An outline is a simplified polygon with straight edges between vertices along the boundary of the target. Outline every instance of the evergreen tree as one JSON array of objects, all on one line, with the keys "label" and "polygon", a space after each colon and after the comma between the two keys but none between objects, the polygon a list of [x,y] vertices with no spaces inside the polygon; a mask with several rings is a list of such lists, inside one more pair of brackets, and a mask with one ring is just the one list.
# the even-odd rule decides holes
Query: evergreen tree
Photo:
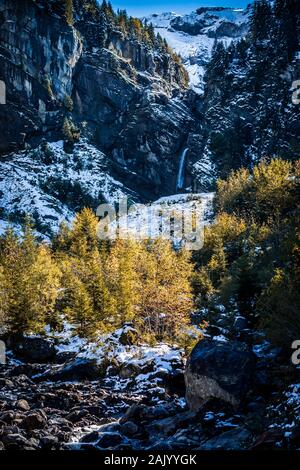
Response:
[{"label": "evergreen tree", "polygon": [[67,24],[70,26],[72,26],[74,22],[73,15],[73,1],[71,0],[63,0],[65,3],[65,13]]},{"label": "evergreen tree", "polygon": [[15,333],[32,332],[41,331],[47,322],[50,321],[55,309],[55,303],[57,298],[60,281],[60,272],[52,258],[48,249],[42,245],[38,246],[34,237],[32,227],[27,221],[24,228],[23,238],[21,243],[11,229],[7,231],[2,240],[1,246],[2,246],[1,262],[7,285],[7,323],[11,331]]},{"label": "evergreen tree", "polygon": [[5,276],[3,267],[0,264],[0,331],[4,331],[3,330],[6,326],[7,322],[8,306],[8,294],[9,290],[8,289],[9,287]]},{"label": "evergreen tree", "polygon": [[70,232],[71,245],[70,249],[72,253],[78,256],[78,257],[83,256],[88,252],[94,251],[98,246],[99,241],[97,235],[98,220],[94,213],[91,209],[85,208],[81,212],[77,214],[74,221],[73,226]]},{"label": "evergreen tree", "polygon": [[272,10],[269,0],[255,0],[252,7],[252,12],[250,20],[250,27],[251,37],[254,44],[257,45],[259,42],[269,38],[270,34],[270,27],[272,15]]}]

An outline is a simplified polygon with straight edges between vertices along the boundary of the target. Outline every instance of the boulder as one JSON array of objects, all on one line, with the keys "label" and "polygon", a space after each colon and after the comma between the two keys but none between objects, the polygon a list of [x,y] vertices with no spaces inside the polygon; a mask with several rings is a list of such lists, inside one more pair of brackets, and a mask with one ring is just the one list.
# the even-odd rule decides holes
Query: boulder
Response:
[{"label": "boulder", "polygon": [[217,450],[241,450],[249,448],[251,444],[252,438],[251,433],[247,429],[243,428],[237,428],[221,434],[210,439],[200,446],[199,450],[208,450],[212,451]]},{"label": "boulder", "polygon": [[244,343],[234,341],[230,342],[224,342],[208,339],[204,339],[197,344],[193,350],[188,361],[185,373],[186,393],[186,400],[188,405],[191,410],[196,411],[200,409],[209,399],[214,398],[227,402],[234,406],[238,406],[251,387],[255,363],[255,356]]},{"label": "boulder", "polygon": [[122,424],[120,429],[123,435],[130,437],[135,436],[138,432],[139,430],[138,425],[131,421],[127,421],[126,423]]},{"label": "boulder", "polygon": [[109,432],[107,433],[103,433],[100,437],[97,443],[97,446],[101,447],[106,449],[115,447],[122,443],[123,439],[121,435],[118,433],[113,432]]},{"label": "boulder", "polygon": [[120,344],[127,346],[128,345],[132,345],[137,344],[137,343],[139,336],[138,332],[129,324],[125,324],[127,325],[124,325],[123,329],[119,337],[119,340]]},{"label": "boulder", "polygon": [[124,379],[132,378],[135,377],[141,373],[141,366],[138,365],[133,363],[128,363],[122,365],[119,372],[119,376]]},{"label": "boulder", "polygon": [[106,368],[107,364],[99,364],[96,360],[92,359],[86,359],[78,358],[62,365],[52,367],[47,371],[43,373],[37,375],[32,378],[38,381],[43,381],[47,380],[56,381],[66,381],[89,380],[96,380],[102,377],[105,373]]},{"label": "boulder", "polygon": [[246,318],[240,315],[236,317],[234,321],[234,325],[233,326],[235,331],[240,332],[248,328],[248,322]]},{"label": "boulder", "polygon": [[28,442],[26,438],[20,434],[9,434],[2,436],[2,441],[4,444],[6,449],[19,449],[24,447]]},{"label": "boulder", "polygon": [[45,363],[51,361],[55,358],[56,352],[54,342],[48,339],[39,337],[17,337],[13,339],[11,344],[13,351],[17,357],[27,362],[32,363]]},{"label": "boulder", "polygon": [[22,423],[22,427],[28,430],[42,429],[46,426],[47,422],[46,418],[40,413],[38,412],[32,412],[25,417]]},{"label": "boulder", "polygon": [[59,352],[56,354],[55,363],[58,364],[64,364],[64,363],[74,359],[76,358],[76,353],[71,351],[62,351],[64,352]]},{"label": "boulder", "polygon": [[21,399],[16,402],[16,406],[19,410],[24,411],[28,411],[30,410],[30,406],[26,400],[25,399]]}]

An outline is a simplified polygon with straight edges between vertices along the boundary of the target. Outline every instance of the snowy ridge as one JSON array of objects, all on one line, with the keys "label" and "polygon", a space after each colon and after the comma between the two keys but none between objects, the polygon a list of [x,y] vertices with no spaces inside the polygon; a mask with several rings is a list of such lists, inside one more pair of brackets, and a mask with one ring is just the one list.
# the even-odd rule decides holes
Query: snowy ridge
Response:
[{"label": "snowy ridge", "polygon": [[206,8],[204,7],[185,15],[179,15],[173,12],[168,12],[160,14],[153,14],[143,18],[143,22],[152,23],[156,32],[166,39],[168,43],[176,53],[180,54],[190,77],[190,87],[199,93],[203,93],[203,78],[205,71],[205,67],[210,59],[215,39],[223,42],[225,46],[229,45],[233,39],[238,39],[247,33],[248,27],[249,14],[248,10],[227,8]]},{"label": "snowy ridge", "polygon": [[25,214],[30,214],[35,220],[37,231],[47,237],[56,233],[62,221],[71,222],[81,205],[95,207],[104,202],[113,203],[132,192],[108,174],[106,167],[106,156],[92,145],[84,141],[75,145],[74,153],[70,154],[66,153],[63,148],[63,141],[48,144],[45,151],[41,146],[34,150],[25,151],[3,158],[0,162],[0,234],[6,229],[9,223],[13,224],[17,231],[20,227],[20,221]]}]

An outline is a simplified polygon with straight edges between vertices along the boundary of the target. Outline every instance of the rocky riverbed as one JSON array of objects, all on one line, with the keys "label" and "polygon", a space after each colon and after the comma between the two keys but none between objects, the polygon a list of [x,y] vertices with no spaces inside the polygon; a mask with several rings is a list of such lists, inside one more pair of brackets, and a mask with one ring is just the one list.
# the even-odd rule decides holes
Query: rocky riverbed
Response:
[{"label": "rocky riverbed", "polygon": [[[177,347],[164,344],[153,346],[139,344],[135,329],[128,325],[114,334],[94,343],[72,338],[70,328],[52,338],[30,337],[8,343],[12,349],[8,354],[7,364],[0,367],[0,449],[97,449],[124,450],[128,449],[167,450],[183,449],[188,450],[296,448],[300,446],[300,387],[297,368],[291,371],[282,358],[264,341],[245,356],[245,342],[243,347],[225,337],[206,334],[205,339],[198,344],[188,361],[187,367],[183,351]],[[240,386],[239,380],[244,381],[245,367],[250,373],[246,389]],[[233,361],[240,370],[233,374],[229,366]],[[293,377],[295,384],[287,383],[287,377]],[[199,373],[203,378],[198,387]],[[232,395],[227,387],[232,387],[234,380]]]}]

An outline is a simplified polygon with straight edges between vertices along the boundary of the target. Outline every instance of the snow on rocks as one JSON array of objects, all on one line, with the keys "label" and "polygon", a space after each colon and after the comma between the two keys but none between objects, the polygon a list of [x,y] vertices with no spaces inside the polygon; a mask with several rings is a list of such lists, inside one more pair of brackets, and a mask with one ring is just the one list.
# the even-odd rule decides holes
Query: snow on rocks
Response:
[{"label": "snow on rocks", "polygon": [[[161,198],[155,201],[150,205],[141,205],[139,204],[131,206],[129,213],[119,217],[117,221],[113,221],[110,225],[110,230],[114,233],[118,227],[119,233],[124,237],[133,237],[140,240],[149,238],[154,239],[160,237],[172,240],[175,247],[180,247],[188,242],[193,243],[196,233],[200,236],[202,230],[205,225],[209,224],[212,216],[212,202],[214,197],[214,193],[200,193],[194,194],[190,193],[188,194],[177,194]],[[193,220],[197,222],[196,230],[192,230],[185,233],[183,229],[183,217],[185,218],[185,227],[192,227],[192,218],[195,214],[196,218]],[[171,225],[171,219],[173,219],[173,223]]]},{"label": "snow on rocks", "polygon": [[62,141],[42,144],[35,150],[26,150],[3,158],[0,163],[0,206],[2,210],[0,225],[0,234],[6,229],[8,217],[12,222],[18,232],[19,232],[21,216],[28,213],[35,219],[37,230],[42,237],[50,237],[56,233],[62,221],[71,222],[81,205],[95,207],[104,202],[113,203],[128,195],[133,193],[108,173],[107,166],[107,157],[92,145],[83,140],[75,145],[73,153],[69,154],[64,151]]},{"label": "snow on rocks", "polygon": [[80,338],[74,334],[74,328],[65,320],[63,330],[58,333],[50,334],[48,327],[47,332],[56,343],[56,349],[58,354],[76,353],[76,360],[93,361],[100,366],[106,364],[106,373],[103,384],[113,390],[122,391],[130,389],[136,393],[145,392],[152,394],[155,400],[160,401],[156,396],[164,393],[162,386],[169,377],[177,370],[182,370],[184,365],[184,351],[178,347],[162,343],[152,346],[139,342],[137,331],[130,324],[126,324],[121,328],[110,334],[101,334],[93,341]]},{"label": "snow on rocks", "polygon": [[249,13],[247,10],[227,8],[207,8],[203,7],[188,14],[183,15],[179,15],[173,12],[168,12],[160,14],[152,14],[142,20],[148,23],[152,23],[156,32],[166,39],[168,43],[182,58],[190,78],[190,87],[198,93],[203,93],[204,85],[203,79],[206,65],[210,59],[215,38],[223,42],[225,46],[229,45],[233,39],[240,38],[247,33],[247,24],[249,17]]}]

